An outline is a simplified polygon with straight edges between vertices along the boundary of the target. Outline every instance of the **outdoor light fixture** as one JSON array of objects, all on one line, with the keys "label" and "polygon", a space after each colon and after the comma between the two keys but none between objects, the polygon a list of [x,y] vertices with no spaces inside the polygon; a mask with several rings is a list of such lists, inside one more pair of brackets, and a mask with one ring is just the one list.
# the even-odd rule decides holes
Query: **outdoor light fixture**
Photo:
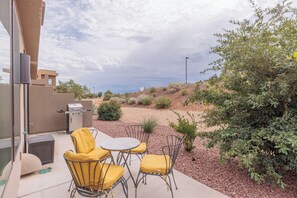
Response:
[{"label": "outdoor light fixture", "polygon": [[29,84],[31,83],[30,70],[30,55],[26,54],[26,52],[22,53],[20,53],[20,83],[25,84]]},{"label": "outdoor light fixture", "polygon": [[187,84],[187,61],[189,58],[190,57],[185,57],[185,84]]}]

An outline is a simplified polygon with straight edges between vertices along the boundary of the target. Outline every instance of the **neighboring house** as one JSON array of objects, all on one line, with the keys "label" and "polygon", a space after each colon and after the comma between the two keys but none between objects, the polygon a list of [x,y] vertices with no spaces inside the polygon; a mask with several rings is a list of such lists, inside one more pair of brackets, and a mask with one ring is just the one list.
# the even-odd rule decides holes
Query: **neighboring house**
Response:
[{"label": "neighboring house", "polygon": [[56,71],[52,70],[39,69],[37,72],[37,78],[36,80],[32,80],[32,85],[47,86],[52,86],[55,91],[56,89],[56,78],[58,75],[58,73]]}]

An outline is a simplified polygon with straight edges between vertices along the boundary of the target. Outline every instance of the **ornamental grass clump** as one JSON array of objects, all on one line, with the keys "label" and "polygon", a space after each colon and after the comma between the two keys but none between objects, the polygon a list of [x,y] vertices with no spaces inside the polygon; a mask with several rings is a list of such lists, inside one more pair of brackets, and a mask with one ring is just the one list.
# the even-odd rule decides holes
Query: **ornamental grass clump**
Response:
[{"label": "ornamental grass clump", "polygon": [[169,108],[171,105],[171,100],[168,98],[164,97],[160,97],[156,102],[156,108],[158,109]]},{"label": "ornamental grass clump", "polygon": [[122,113],[120,105],[115,102],[105,102],[100,105],[99,104],[98,111],[98,120],[115,121],[120,119],[122,115]]},{"label": "ornamental grass clump", "polygon": [[169,122],[169,126],[173,128],[177,132],[183,135],[183,143],[185,147],[185,150],[189,152],[193,150],[195,147],[193,144],[195,139],[197,136],[197,123],[194,117],[194,115],[191,115],[188,111],[187,113],[190,118],[190,120],[185,118],[185,117],[174,111],[173,111],[178,117],[178,123],[176,124],[172,122]]},{"label": "ornamental grass clump", "polygon": [[156,127],[158,123],[156,118],[152,117],[148,118],[146,118],[142,120],[141,124],[143,127],[144,132],[148,133],[152,133]]}]

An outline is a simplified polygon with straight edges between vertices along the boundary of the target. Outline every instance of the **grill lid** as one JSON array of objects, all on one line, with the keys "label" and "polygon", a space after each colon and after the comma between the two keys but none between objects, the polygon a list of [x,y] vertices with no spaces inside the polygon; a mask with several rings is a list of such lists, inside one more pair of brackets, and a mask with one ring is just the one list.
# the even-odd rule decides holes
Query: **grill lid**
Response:
[{"label": "grill lid", "polygon": [[82,104],[80,103],[69,103],[71,104],[67,104],[68,111],[69,110],[82,110],[83,108]]}]

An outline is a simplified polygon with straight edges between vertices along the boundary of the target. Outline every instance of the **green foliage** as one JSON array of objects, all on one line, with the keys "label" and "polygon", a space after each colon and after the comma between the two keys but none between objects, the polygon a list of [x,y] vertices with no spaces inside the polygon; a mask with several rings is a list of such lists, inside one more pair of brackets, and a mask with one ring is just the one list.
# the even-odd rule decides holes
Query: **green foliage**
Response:
[{"label": "green foliage", "polygon": [[100,104],[98,108],[98,120],[102,120],[115,121],[120,119],[122,115],[122,113],[120,105],[114,102],[105,102],[101,104]]},{"label": "green foliage", "polygon": [[168,88],[166,87],[165,86],[162,90],[164,91],[162,92],[166,92]]},{"label": "green foliage", "polygon": [[98,115],[98,106],[94,104],[92,104],[92,115]]},{"label": "green foliage", "polygon": [[150,94],[152,94],[156,92],[158,90],[154,87],[151,87],[149,90]]},{"label": "green foliage", "polygon": [[102,92],[98,92],[97,96],[100,98],[102,97],[103,93]]},{"label": "green foliage", "polygon": [[69,79],[71,80],[65,82],[59,81],[58,80],[59,85],[57,87],[57,92],[60,93],[73,93],[75,98],[78,99],[82,99],[85,94],[90,93],[90,91],[84,84],[83,86],[79,84],[74,82],[74,80]]},{"label": "green foliage", "polygon": [[152,104],[152,98],[150,97],[145,97],[147,98],[143,98],[142,103],[143,105],[147,106]]},{"label": "green foliage", "polygon": [[181,91],[181,95],[183,96],[188,95],[188,90],[184,89]]},{"label": "green foliage", "polygon": [[88,99],[96,98],[98,96],[96,94],[92,93],[86,93],[88,94],[84,94],[83,97],[83,98]]},{"label": "green foliage", "polygon": [[142,127],[143,125],[144,132],[148,133],[152,133],[157,125],[158,123],[156,118],[152,117],[144,119],[143,119],[141,123]]},{"label": "green foliage", "polygon": [[103,101],[109,101],[111,98],[112,97],[115,95],[109,90],[107,90],[104,94]]},{"label": "green foliage", "polygon": [[156,108],[158,109],[169,108],[171,105],[171,100],[168,98],[164,97],[160,97],[156,102]]},{"label": "green foliage", "polygon": [[187,113],[189,116],[191,120],[186,119],[185,117],[174,111],[173,111],[178,117],[178,124],[172,123],[174,122],[169,122],[169,126],[173,128],[176,132],[181,133],[183,137],[183,141],[185,148],[185,150],[189,152],[193,150],[195,147],[193,144],[195,139],[197,136],[197,123],[195,120],[194,116],[192,115],[188,112]]},{"label": "green foliage", "polygon": [[222,75],[211,78],[207,84],[207,89],[200,91],[195,91],[191,101],[200,101],[213,104],[214,108],[207,111],[205,117],[205,122],[210,126],[221,126],[218,130],[202,133],[201,137],[206,138],[208,147],[218,146],[220,148],[221,160],[227,161],[236,158],[240,161],[241,166],[247,169],[252,179],[258,182],[273,182],[282,187],[286,186],[281,179],[288,171],[296,170],[297,164],[297,63],[293,58],[297,48],[297,12],[288,1],[283,1],[280,6],[264,9],[259,8],[252,2],[255,12],[254,21],[230,21],[238,28],[234,30],[227,30],[222,34],[216,34],[219,44],[213,48],[213,53],[219,55],[220,59],[212,63],[212,70],[220,70]]},{"label": "green foliage", "polygon": [[130,97],[132,98],[129,98],[127,103],[130,105],[132,105],[136,103],[137,99],[134,97]]},{"label": "green foliage", "polygon": [[174,90],[179,91],[181,89],[182,85],[183,84],[179,83],[175,82],[176,83],[169,83],[168,86],[169,89],[176,89]]}]

